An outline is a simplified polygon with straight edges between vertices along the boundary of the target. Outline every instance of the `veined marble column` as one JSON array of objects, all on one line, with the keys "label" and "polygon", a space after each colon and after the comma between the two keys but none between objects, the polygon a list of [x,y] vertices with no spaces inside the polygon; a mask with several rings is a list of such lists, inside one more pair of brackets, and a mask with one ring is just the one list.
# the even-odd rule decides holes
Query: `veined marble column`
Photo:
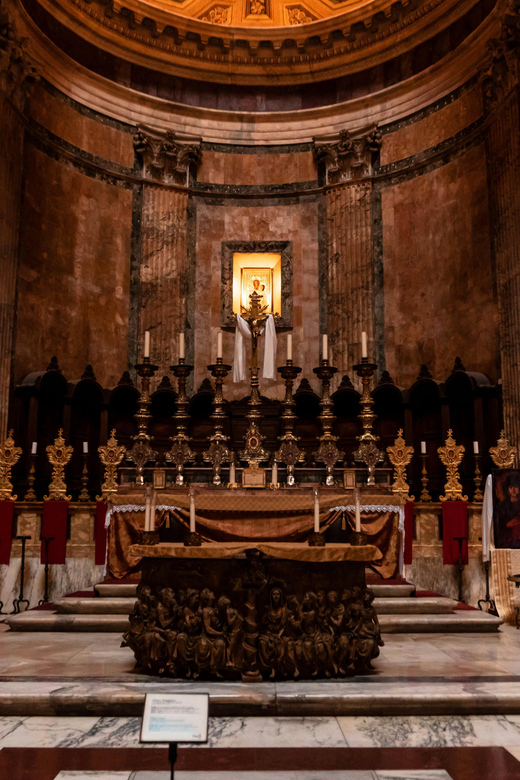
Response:
[{"label": "veined marble column", "polygon": [[495,262],[497,291],[500,319],[499,330],[504,419],[505,429],[510,442],[516,446],[520,457],[520,110],[519,106],[520,36],[520,13],[504,16],[502,37],[491,43],[491,62],[484,76],[483,85],[486,110],[489,122],[486,150],[487,154],[490,193],[493,249]]},{"label": "veined marble column", "polygon": [[359,361],[361,354],[361,331],[367,331],[370,356],[374,355],[374,255],[372,231],[373,225],[373,189],[371,180],[375,158],[381,145],[381,135],[376,128],[362,136],[353,139],[346,131],[340,134],[339,142],[325,144],[315,140],[315,154],[318,164],[324,165],[326,180],[328,262],[328,308],[327,315],[329,342],[335,364],[339,369],[339,373],[350,371],[353,364]]},{"label": "veined marble column", "polygon": [[25,109],[32,87],[38,78],[26,52],[26,41],[19,39],[12,24],[8,20],[1,32],[3,46],[0,50],[0,129],[2,140],[0,147],[0,360],[0,439],[4,440],[7,431],[15,316],[16,284],[19,248],[19,232],[23,167],[23,153],[24,133],[22,113]]},{"label": "veined marble column", "polygon": [[141,358],[145,331],[150,330],[152,338],[151,361],[159,366],[158,379],[168,372],[171,364],[178,361],[179,333],[186,328],[187,251],[188,195],[186,188],[189,183],[190,167],[200,162],[200,151],[197,146],[178,143],[171,132],[162,138],[153,138],[139,131],[133,140],[136,153],[142,164],[143,186],[141,225],[140,307],[138,349],[137,359]]}]

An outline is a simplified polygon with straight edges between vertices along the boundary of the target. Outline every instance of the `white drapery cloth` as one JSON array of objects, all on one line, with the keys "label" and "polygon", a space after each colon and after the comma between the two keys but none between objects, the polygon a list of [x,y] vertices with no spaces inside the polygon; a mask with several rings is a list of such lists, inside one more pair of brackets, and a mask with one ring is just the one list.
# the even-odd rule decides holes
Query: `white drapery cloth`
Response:
[{"label": "white drapery cloth", "polygon": [[486,479],[485,489],[482,508],[482,551],[483,561],[490,561],[490,553],[492,529],[493,507],[492,474],[489,474]]},{"label": "white drapery cloth", "polygon": [[[238,315],[235,336],[235,344],[233,370],[233,382],[239,382],[244,381],[246,377],[246,339],[251,340],[251,334],[250,327],[240,314]],[[273,315],[269,314],[266,321],[265,330],[264,361],[263,362],[262,377],[265,379],[276,379],[276,355],[277,343],[276,332]],[[261,333],[264,331],[263,327]]]}]

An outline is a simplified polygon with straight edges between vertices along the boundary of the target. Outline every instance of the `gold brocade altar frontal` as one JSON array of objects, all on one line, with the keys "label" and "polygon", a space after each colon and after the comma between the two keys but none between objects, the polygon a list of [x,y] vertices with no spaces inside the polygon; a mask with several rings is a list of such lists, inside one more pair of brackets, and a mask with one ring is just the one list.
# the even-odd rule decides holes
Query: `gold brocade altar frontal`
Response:
[{"label": "gold brocade altar frontal", "polygon": [[236,556],[249,550],[255,550],[272,557],[287,560],[318,562],[339,562],[346,561],[369,562],[380,560],[382,556],[381,552],[373,545],[353,546],[349,544],[334,543],[321,547],[312,547],[301,544],[256,542],[258,543],[210,543],[203,544],[199,547],[188,547],[180,543],[161,543],[153,546],[141,545],[133,545],[131,551],[134,556],[142,558],[219,559]]},{"label": "gold brocade altar frontal", "polygon": [[[220,544],[243,542],[258,544],[272,542],[299,543],[305,544],[309,533],[313,530],[314,486],[305,488],[270,490],[224,490],[191,485],[195,498],[197,531],[205,542],[216,542]],[[388,494],[381,495],[375,492],[362,493],[362,530],[368,535],[368,542],[378,548],[380,555],[371,565],[384,578],[392,578],[398,571],[401,546],[400,518],[402,504],[399,498]],[[138,544],[144,524],[144,496],[142,491],[123,489],[112,498],[111,519],[108,546],[109,573],[118,578],[124,577],[138,566],[142,557],[132,545]],[[355,521],[353,508],[345,511],[337,508],[354,506],[353,492],[320,487],[320,530],[329,541],[347,542]],[[156,529],[177,522],[185,529],[189,526],[189,490],[161,491],[157,493]]]}]

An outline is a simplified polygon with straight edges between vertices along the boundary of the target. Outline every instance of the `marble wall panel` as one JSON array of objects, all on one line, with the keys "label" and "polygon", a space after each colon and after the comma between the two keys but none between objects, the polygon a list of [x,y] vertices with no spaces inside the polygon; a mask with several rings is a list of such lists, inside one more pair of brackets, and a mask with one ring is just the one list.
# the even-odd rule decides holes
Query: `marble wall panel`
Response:
[{"label": "marble wall panel", "polygon": [[466,128],[482,116],[483,110],[481,86],[478,85],[462,93],[459,97],[438,110],[434,110],[419,120],[404,124],[396,130],[385,135],[381,151],[381,164],[384,165],[410,157],[435,146]]},{"label": "marble wall panel", "polygon": [[0,146],[0,378],[0,438],[3,440],[7,432],[7,423],[11,372],[15,311],[16,281],[17,270],[22,177],[23,128],[19,116],[4,95],[0,91],[0,128],[2,139]]},{"label": "marble wall panel", "polygon": [[28,372],[45,368],[51,355],[57,355],[64,373],[70,378],[79,378],[88,362],[94,366],[99,381],[105,386],[115,385],[127,363],[131,233],[132,229],[132,191],[89,177],[47,156],[29,144],[26,155],[26,179],[22,221],[14,369],[15,381],[20,382]]},{"label": "marble wall panel", "polygon": [[443,378],[450,373],[456,356],[460,356],[467,369],[484,372],[493,382],[498,379],[498,312],[493,288],[485,152],[482,144],[444,166],[382,190],[385,348],[387,368],[397,384],[408,386],[415,380],[421,364],[426,363],[434,377]]},{"label": "marble wall panel", "polygon": [[198,171],[198,181],[214,184],[245,185],[271,185],[313,181],[317,178],[317,174],[312,151],[291,151],[280,153],[267,152],[259,154],[255,153],[231,153],[205,149],[203,153],[201,166]]},{"label": "marble wall panel", "polygon": [[160,367],[156,376],[157,382],[168,372],[173,362],[177,362],[179,333],[186,330],[187,215],[188,195],[183,192],[145,185],[143,194],[141,233],[140,314],[140,348],[143,343],[145,330],[151,331],[151,361]]},{"label": "marble wall panel", "polygon": [[31,116],[34,120],[59,138],[80,149],[94,156],[133,169],[134,161],[133,134],[119,129],[104,121],[93,118],[81,112],[71,105],[65,96],[54,95],[47,91],[44,86],[38,86],[31,97],[30,110]]},{"label": "marble wall panel", "polygon": [[[318,205],[314,199],[301,198],[297,203],[276,202],[271,205],[262,204],[240,206],[235,204],[217,205],[199,201],[196,210],[196,225],[195,340],[195,389],[207,375],[206,365],[216,360],[217,331],[221,328],[221,285],[222,241],[291,241],[293,254],[293,351],[295,363],[303,367],[303,373],[318,390],[312,370],[317,365],[319,342],[319,296],[323,293],[318,286]],[[231,399],[240,398],[248,394],[249,388],[246,383],[234,386],[229,376],[225,388],[225,397]],[[283,398],[283,383],[261,379],[261,393],[266,392],[270,397]],[[233,363],[234,331],[228,331],[224,333],[223,346],[224,362]],[[286,334],[281,332],[278,336],[278,366],[286,359]],[[263,342],[260,346],[260,365],[263,359]]]}]

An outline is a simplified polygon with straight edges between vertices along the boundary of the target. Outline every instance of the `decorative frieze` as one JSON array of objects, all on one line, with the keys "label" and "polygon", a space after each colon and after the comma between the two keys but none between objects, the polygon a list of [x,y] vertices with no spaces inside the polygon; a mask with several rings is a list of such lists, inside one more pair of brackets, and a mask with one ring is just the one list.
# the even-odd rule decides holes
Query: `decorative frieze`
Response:
[{"label": "decorative frieze", "polygon": [[348,130],[340,131],[339,140],[331,143],[320,142],[319,139],[314,138],[314,154],[317,165],[325,165],[326,184],[336,184],[353,181],[357,181],[372,176],[375,162],[382,142],[382,134],[376,126],[368,132],[359,136],[352,136]]},{"label": "decorative frieze", "polygon": [[153,181],[184,186],[189,186],[191,167],[197,167],[201,161],[200,143],[183,143],[179,141],[173,131],[167,131],[166,136],[152,136],[140,128],[134,136],[133,140],[135,153],[142,166],[143,177]]}]

